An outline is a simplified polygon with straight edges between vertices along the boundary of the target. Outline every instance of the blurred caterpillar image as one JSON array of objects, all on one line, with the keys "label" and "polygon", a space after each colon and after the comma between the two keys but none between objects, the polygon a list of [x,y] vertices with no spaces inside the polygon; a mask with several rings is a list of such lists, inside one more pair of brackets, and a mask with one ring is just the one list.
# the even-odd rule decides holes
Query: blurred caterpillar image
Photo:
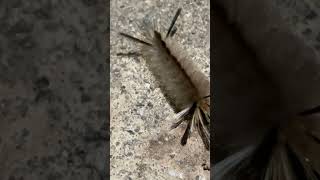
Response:
[{"label": "blurred caterpillar image", "polygon": [[214,108],[214,126],[215,130],[212,166],[213,171],[211,179],[217,180],[320,180],[320,59],[316,51],[294,32],[282,18],[278,11],[274,1],[266,0],[257,1],[253,0],[238,1],[234,0],[215,0],[213,4],[213,22],[214,50],[213,63],[215,78],[213,91],[215,95]]},{"label": "blurred caterpillar image", "polygon": [[210,124],[210,80],[187,56],[179,47],[174,40],[174,35],[177,31],[175,24],[181,12],[181,8],[179,8],[176,13],[168,29],[165,34],[161,34],[162,32],[154,22],[147,23],[141,30],[144,37],[142,38],[138,38],[123,32],[119,33],[122,36],[139,44],[140,46],[140,50],[139,54],[144,58],[149,69],[155,77],[160,88],[170,105],[177,114],[173,119],[173,124],[170,129],[178,127],[181,123],[186,122],[187,126],[185,131],[181,139],[181,145],[185,145],[192,131],[196,129],[202,140],[206,149],[209,150],[210,144],[210,134],[209,130]]}]

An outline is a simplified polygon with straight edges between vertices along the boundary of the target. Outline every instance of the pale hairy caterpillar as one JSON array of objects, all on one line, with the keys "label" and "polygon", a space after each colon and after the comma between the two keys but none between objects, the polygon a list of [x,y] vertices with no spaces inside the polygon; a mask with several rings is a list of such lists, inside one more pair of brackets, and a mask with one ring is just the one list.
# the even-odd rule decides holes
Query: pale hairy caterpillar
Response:
[{"label": "pale hairy caterpillar", "polygon": [[212,179],[219,180],[315,180],[320,180],[320,59],[315,51],[286,25],[270,0],[245,0],[241,1],[233,0],[215,0],[213,6],[214,16],[213,21],[214,25],[215,53],[214,59],[215,75],[215,146]]},{"label": "pale hairy caterpillar", "polygon": [[181,8],[179,8],[176,13],[166,33],[167,34],[161,34],[154,22],[148,24],[141,30],[144,37],[140,39],[122,32],[119,34],[141,45],[139,53],[130,53],[136,55],[140,55],[144,58],[149,69],[154,76],[161,90],[171,106],[177,113],[173,120],[175,123],[171,126],[171,130],[177,127],[183,122],[187,122],[187,127],[181,139],[181,145],[185,145],[193,129],[196,129],[202,140],[206,149],[209,150],[210,144],[210,134],[209,130],[210,124],[210,80],[185,54],[174,41],[174,35],[177,30],[175,23],[181,12]]}]

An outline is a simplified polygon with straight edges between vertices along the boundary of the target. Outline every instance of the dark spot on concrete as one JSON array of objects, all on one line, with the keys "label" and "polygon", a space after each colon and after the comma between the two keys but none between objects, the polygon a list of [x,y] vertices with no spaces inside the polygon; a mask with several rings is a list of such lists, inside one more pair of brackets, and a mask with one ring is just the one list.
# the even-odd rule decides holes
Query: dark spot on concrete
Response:
[{"label": "dark spot on concrete", "polygon": [[16,144],[15,148],[17,149],[21,149],[25,146],[24,145],[27,141],[28,136],[30,135],[30,131],[28,129],[24,128],[22,130],[18,131],[15,132],[14,135],[11,136],[11,140],[12,138],[15,144]]},{"label": "dark spot on concrete", "polygon": [[64,176],[62,174],[58,173],[51,173],[47,176],[47,180],[59,180],[63,178]]},{"label": "dark spot on concrete", "polygon": [[97,2],[97,0],[82,0],[83,4],[88,5],[86,6],[91,6],[96,4]]},{"label": "dark spot on concrete", "polygon": [[54,119],[52,120],[60,121],[62,118],[62,114],[63,114],[59,107],[49,107],[47,111],[50,118]]},{"label": "dark spot on concrete", "polygon": [[55,123],[54,122],[50,122],[49,125],[50,128],[55,128]]},{"label": "dark spot on concrete", "polygon": [[35,169],[37,166],[37,162],[34,160],[33,159],[29,159],[28,161],[27,159],[27,167],[28,165],[31,169]]},{"label": "dark spot on concrete", "polygon": [[16,35],[12,42],[13,42],[19,45],[19,46],[24,48],[25,49],[30,49],[35,47],[36,45],[36,43],[32,36],[33,35],[25,34],[16,34]]},{"label": "dark spot on concrete", "polygon": [[144,107],[144,104],[142,102],[138,102],[136,106],[140,108],[140,107]]},{"label": "dark spot on concrete", "polygon": [[11,36],[12,35],[16,35],[18,33],[31,33],[33,30],[33,24],[29,22],[28,22],[24,19],[20,19],[17,23],[10,27],[9,28],[7,32],[7,34]]},{"label": "dark spot on concrete", "polygon": [[133,130],[137,133],[140,131],[140,127],[138,127]]},{"label": "dark spot on concrete", "polygon": [[22,133],[22,137],[24,137],[24,138],[30,135],[30,131],[28,129],[24,128],[23,127]]},{"label": "dark spot on concrete", "polygon": [[151,146],[157,146],[159,144],[157,140],[149,140],[150,147]]},{"label": "dark spot on concrete", "polygon": [[42,7],[42,8],[37,9],[33,12],[37,18],[47,20],[52,18],[52,9],[50,5],[50,3],[46,4],[48,5]]},{"label": "dark spot on concrete", "polygon": [[67,161],[68,165],[71,165],[75,162],[73,160],[69,158]]},{"label": "dark spot on concrete", "polygon": [[310,10],[310,11],[306,16],[306,18],[310,20],[314,19],[318,16],[316,12],[312,10]]},{"label": "dark spot on concrete", "polygon": [[87,153],[86,151],[80,148],[76,148],[75,150],[75,154],[81,158],[84,159],[86,157]]},{"label": "dark spot on concrete", "polygon": [[20,102],[19,103],[16,107],[16,108],[19,112],[22,118],[23,116],[23,118],[26,117],[26,115],[29,109],[28,105],[28,101],[25,99],[19,98],[21,97],[16,97],[16,102]]},{"label": "dark spot on concrete", "polygon": [[81,103],[87,103],[91,101],[91,97],[90,96],[86,94],[82,94],[81,97]]},{"label": "dark spot on concrete", "polygon": [[120,93],[122,94],[127,92],[126,89],[126,87],[125,86],[121,86],[120,89]]},{"label": "dark spot on concrete", "polygon": [[6,117],[7,117],[10,112],[10,105],[11,103],[9,99],[2,99],[0,102],[0,115],[5,118]]},{"label": "dark spot on concrete", "polygon": [[310,35],[312,32],[310,28],[306,28],[302,33],[304,35]]},{"label": "dark spot on concrete", "polygon": [[42,77],[38,78],[34,83],[35,87],[35,90],[39,90],[48,88],[50,84],[50,83],[47,77]]},{"label": "dark spot on concrete", "polygon": [[143,173],[147,170],[147,165],[145,164],[137,164],[138,169],[137,167],[138,171],[138,177],[141,178],[142,178]]},{"label": "dark spot on concrete", "polygon": [[210,169],[208,165],[209,164],[204,163],[201,165],[203,168],[203,170],[208,170],[209,172]]},{"label": "dark spot on concrete", "polygon": [[150,102],[148,102],[147,106],[151,108],[153,108],[153,104]]},{"label": "dark spot on concrete", "polygon": [[79,91],[83,92],[84,90],[84,89],[81,85],[79,88]]},{"label": "dark spot on concrete", "polygon": [[127,130],[128,133],[132,135],[133,135],[135,134],[136,133],[131,130]]},{"label": "dark spot on concrete", "polygon": [[14,147],[18,150],[22,149],[22,145],[20,144],[19,144]]},{"label": "dark spot on concrete", "polygon": [[104,72],[104,66],[105,65],[99,64],[96,70],[96,71],[100,74]]}]

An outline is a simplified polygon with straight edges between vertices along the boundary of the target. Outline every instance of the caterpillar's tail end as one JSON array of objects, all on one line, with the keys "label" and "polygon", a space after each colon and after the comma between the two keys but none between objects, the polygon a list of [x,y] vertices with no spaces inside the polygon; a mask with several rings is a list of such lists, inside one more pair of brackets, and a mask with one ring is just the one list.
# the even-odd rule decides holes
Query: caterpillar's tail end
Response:
[{"label": "caterpillar's tail end", "polygon": [[187,126],[183,135],[181,139],[180,143],[182,146],[186,145],[189,137],[192,132],[193,128],[197,129],[198,133],[200,136],[203,142],[206,149],[209,150],[210,144],[210,135],[209,131],[210,123],[210,112],[207,111],[208,108],[203,107],[203,104],[200,99],[200,101],[194,103],[185,109],[178,113],[174,119],[176,122],[172,124],[171,129],[170,127],[171,130],[177,128],[182,122],[187,121]]}]

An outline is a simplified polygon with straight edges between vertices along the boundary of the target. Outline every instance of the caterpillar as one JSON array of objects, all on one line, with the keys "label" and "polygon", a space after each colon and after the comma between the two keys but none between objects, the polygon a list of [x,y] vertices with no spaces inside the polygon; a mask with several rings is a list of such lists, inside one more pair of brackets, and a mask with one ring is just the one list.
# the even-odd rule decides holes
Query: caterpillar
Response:
[{"label": "caterpillar", "polygon": [[171,107],[173,108],[176,113],[175,117],[173,119],[174,123],[172,124],[171,129],[177,128],[181,123],[186,122],[187,126],[184,133],[181,138],[181,145],[186,145],[189,137],[194,128],[196,129],[201,138],[205,148],[209,151],[210,143],[210,134],[209,130],[210,124],[210,80],[182,50],[174,40],[174,36],[177,31],[177,28],[175,24],[183,8],[179,8],[176,12],[165,34],[162,34],[160,27],[156,26],[154,22],[149,22],[141,30],[144,37],[140,38],[135,37],[126,33],[121,32],[118,34],[140,45],[140,49],[139,53],[134,53],[142,56],[145,60],[148,68],[154,76],[160,88]]}]

